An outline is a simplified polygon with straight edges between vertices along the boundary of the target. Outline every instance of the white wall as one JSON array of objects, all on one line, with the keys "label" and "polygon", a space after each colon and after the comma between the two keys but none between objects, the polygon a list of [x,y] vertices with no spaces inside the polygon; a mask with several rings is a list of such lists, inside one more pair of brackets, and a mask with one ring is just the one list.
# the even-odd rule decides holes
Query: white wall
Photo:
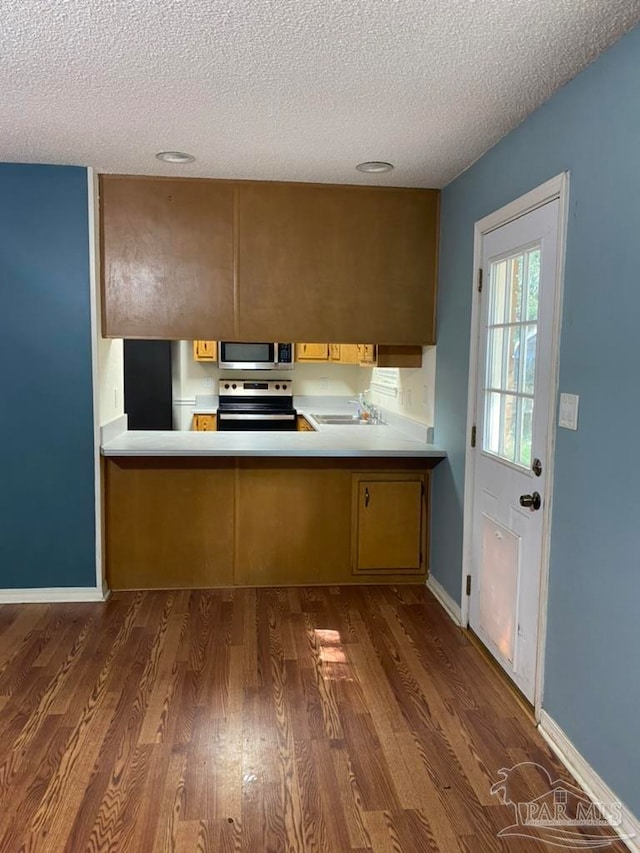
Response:
[{"label": "white wall", "polygon": [[359,368],[359,392],[368,390],[367,399],[376,405],[430,426],[434,424],[434,409],[436,346],[423,347],[423,363],[421,368],[400,368],[399,373],[399,381],[397,397],[375,388],[376,369]]},{"label": "white wall", "polygon": [[93,232],[91,236],[93,273],[92,278],[94,293],[97,336],[98,405],[98,425],[103,426],[124,413],[124,388],[123,343],[122,339],[104,339],[99,335],[102,323],[101,296],[99,284],[101,263],[100,251],[99,218],[96,213],[99,209],[98,186],[97,174],[93,179]]},{"label": "white wall", "polygon": [[98,338],[98,347],[99,393],[99,413],[101,426],[118,417],[124,413],[124,385],[123,362],[123,341],[119,339],[108,339]]}]

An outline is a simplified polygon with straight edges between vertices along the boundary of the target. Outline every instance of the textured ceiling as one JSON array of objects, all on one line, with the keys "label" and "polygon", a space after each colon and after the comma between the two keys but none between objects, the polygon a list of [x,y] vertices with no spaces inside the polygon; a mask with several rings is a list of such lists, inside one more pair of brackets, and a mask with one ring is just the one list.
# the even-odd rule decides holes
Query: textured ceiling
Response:
[{"label": "textured ceiling", "polygon": [[[442,187],[640,19],[640,0],[130,0],[3,0],[0,22],[0,160],[84,164],[109,172],[426,186]],[[193,165],[178,167],[158,163],[153,154],[165,149],[187,150],[198,158]],[[356,163],[372,158],[395,162],[395,172],[373,177],[353,171]]]}]

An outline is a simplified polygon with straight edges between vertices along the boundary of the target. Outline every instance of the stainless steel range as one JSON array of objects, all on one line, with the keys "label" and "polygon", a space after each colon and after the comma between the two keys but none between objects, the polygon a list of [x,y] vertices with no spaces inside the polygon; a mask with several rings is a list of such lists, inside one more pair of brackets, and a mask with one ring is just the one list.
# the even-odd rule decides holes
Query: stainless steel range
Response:
[{"label": "stainless steel range", "polygon": [[218,430],[296,430],[296,411],[293,407],[293,393],[291,379],[262,381],[222,379],[219,382],[219,401],[217,423]]}]

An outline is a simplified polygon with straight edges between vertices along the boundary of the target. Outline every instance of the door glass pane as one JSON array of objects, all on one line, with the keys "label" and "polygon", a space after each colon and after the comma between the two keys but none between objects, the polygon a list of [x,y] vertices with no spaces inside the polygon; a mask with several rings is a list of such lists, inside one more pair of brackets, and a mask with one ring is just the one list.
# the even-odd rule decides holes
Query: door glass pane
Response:
[{"label": "door glass pane", "polygon": [[515,461],[516,455],[516,433],[517,419],[518,399],[515,395],[506,394],[502,396],[502,422],[501,426],[502,432],[502,446],[499,454],[508,460]]},{"label": "door glass pane", "polygon": [[508,343],[506,355],[505,374],[506,382],[501,386],[508,390],[517,391],[521,390],[522,382],[520,378],[520,361],[519,357],[521,338],[521,326],[508,327]]},{"label": "door glass pane", "polygon": [[488,364],[487,387],[499,389],[502,387],[503,355],[504,327],[497,328],[488,330]]},{"label": "door glass pane", "polygon": [[525,398],[520,401],[522,407],[520,429],[519,454],[518,462],[528,468],[531,466],[532,455],[531,451],[532,447],[533,404],[533,400]]},{"label": "door glass pane", "polygon": [[508,296],[507,315],[506,322],[513,323],[520,322],[522,313],[523,293],[523,274],[524,254],[519,254],[508,259]]},{"label": "door glass pane", "polygon": [[485,398],[485,432],[483,445],[485,450],[495,454],[499,454],[500,448],[501,422],[500,416],[501,412],[501,394],[488,392]]},{"label": "door glass pane", "polygon": [[507,261],[503,260],[492,264],[490,274],[490,285],[489,317],[488,321],[489,325],[501,324],[506,322],[505,315],[506,287]]},{"label": "door glass pane", "polygon": [[538,302],[541,254],[540,248],[530,249],[526,254],[527,280],[527,292],[526,311],[524,319],[529,320],[537,320],[538,316]]},{"label": "door glass pane", "polygon": [[537,324],[531,324],[523,328],[526,330],[523,336],[524,344],[523,382],[522,389],[525,394],[534,394],[535,378],[536,348],[537,344]]}]

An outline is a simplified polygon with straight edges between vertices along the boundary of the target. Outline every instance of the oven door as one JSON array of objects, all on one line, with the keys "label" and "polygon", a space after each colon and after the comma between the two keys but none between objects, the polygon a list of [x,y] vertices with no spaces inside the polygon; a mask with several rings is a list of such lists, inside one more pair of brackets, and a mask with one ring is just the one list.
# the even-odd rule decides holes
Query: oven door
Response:
[{"label": "oven door", "polygon": [[296,412],[266,414],[262,413],[231,412],[218,409],[217,426],[218,431],[287,431],[296,430]]},{"label": "oven door", "polygon": [[224,369],[245,370],[267,370],[276,368],[277,358],[276,345],[272,343],[254,342],[219,342],[219,367]]}]

